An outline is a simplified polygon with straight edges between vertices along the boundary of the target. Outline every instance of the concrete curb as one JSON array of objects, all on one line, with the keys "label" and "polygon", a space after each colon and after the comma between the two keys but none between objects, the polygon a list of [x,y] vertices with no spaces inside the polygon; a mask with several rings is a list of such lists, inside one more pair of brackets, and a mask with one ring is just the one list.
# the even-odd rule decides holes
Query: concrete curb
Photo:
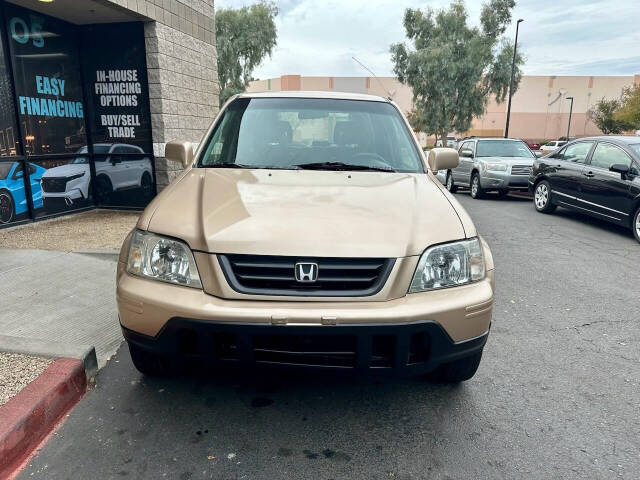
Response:
[{"label": "concrete curb", "polygon": [[5,404],[0,407],[0,478],[11,478],[32,452],[71,408],[85,393],[87,386],[86,376],[82,361],[69,358],[62,358],[50,365],[45,371]]},{"label": "concrete curb", "polygon": [[83,369],[86,375],[87,380],[93,377],[98,371],[98,363],[94,346],[80,345],[72,345],[51,340],[28,338],[0,335],[0,351],[30,355],[51,358],[68,358],[80,360],[83,365]]}]

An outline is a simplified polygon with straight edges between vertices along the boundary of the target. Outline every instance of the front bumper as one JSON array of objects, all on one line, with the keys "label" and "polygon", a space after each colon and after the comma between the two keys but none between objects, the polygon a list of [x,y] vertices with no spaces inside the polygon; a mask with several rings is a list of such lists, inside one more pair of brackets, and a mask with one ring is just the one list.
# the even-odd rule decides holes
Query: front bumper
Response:
[{"label": "front bumper", "polygon": [[274,367],[351,371],[380,375],[410,376],[428,373],[436,369],[439,365],[481,352],[487,340],[488,330],[476,337],[462,342],[454,342],[438,323],[429,321],[411,323],[339,325],[330,326],[245,324],[237,323],[216,323],[200,320],[175,317],[171,319],[155,337],[146,336],[123,327],[123,333],[127,342],[159,354],[186,359],[196,359],[214,367],[236,366],[245,368]]},{"label": "front bumper", "polygon": [[485,189],[522,189],[526,190],[528,186],[528,175],[513,175],[509,172],[486,171],[485,173],[481,174],[480,178],[481,186]]}]

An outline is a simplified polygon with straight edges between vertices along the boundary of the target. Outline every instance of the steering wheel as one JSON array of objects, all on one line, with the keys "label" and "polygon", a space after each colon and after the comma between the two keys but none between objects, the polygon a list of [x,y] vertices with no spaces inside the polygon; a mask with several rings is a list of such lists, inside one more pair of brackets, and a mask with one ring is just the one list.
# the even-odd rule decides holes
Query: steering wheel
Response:
[{"label": "steering wheel", "polygon": [[375,164],[370,166],[377,166],[391,169],[395,169],[388,163],[386,161],[383,157],[376,153],[372,152],[361,152],[354,154],[351,158],[351,160],[355,160],[360,158],[364,158],[373,159]]}]

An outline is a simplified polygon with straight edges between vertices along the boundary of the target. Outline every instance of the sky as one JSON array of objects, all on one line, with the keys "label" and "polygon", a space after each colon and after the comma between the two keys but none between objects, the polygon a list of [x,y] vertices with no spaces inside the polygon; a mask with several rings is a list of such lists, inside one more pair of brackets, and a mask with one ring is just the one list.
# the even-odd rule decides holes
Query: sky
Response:
[{"label": "sky", "polygon": [[[271,58],[267,57],[254,73],[254,78],[271,78],[286,74],[329,76],[369,76],[367,72],[352,59],[353,55],[379,76],[393,76],[389,50],[390,44],[406,41],[402,21],[405,8],[442,8],[448,6],[448,0],[276,0],[279,12],[276,22],[278,33],[278,43]],[[516,0],[512,24],[504,34],[513,40],[515,33],[515,19],[524,18],[519,31],[518,48],[525,56],[524,73],[528,75],[627,75],[640,74],[640,0]],[[478,25],[482,1],[466,0],[470,23]],[[249,5],[257,0],[215,0],[216,9]]]}]

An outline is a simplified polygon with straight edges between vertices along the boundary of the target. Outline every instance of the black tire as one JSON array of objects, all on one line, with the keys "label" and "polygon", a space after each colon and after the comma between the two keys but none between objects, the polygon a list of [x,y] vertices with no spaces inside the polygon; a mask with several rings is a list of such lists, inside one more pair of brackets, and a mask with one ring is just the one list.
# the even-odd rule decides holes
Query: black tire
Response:
[{"label": "black tire", "polygon": [[534,206],[537,211],[543,213],[553,213],[556,209],[558,207],[551,202],[551,188],[549,183],[547,180],[543,180],[535,185],[534,192]]},{"label": "black tire", "polygon": [[456,193],[458,189],[458,188],[454,183],[451,170],[447,172],[447,173],[445,186],[450,193]]},{"label": "black tire", "polygon": [[0,190],[0,224],[8,224],[14,219],[15,215],[15,204],[13,200],[12,196],[10,192],[6,190]]},{"label": "black tire", "polygon": [[499,198],[504,198],[508,196],[509,192],[509,190],[507,189],[503,190],[499,190],[498,193]]},{"label": "black tire", "polygon": [[480,178],[478,172],[473,172],[470,183],[471,197],[475,199],[481,199],[485,197],[486,192],[482,187],[480,182]]},{"label": "black tire", "polygon": [[148,172],[144,172],[142,176],[140,186],[141,184],[142,195],[144,199],[150,199],[153,194],[153,183],[150,175]]},{"label": "black tire", "polygon": [[111,182],[108,177],[102,175],[97,177],[95,181],[95,188],[93,191],[96,201],[99,205],[109,203],[111,196],[113,190]]},{"label": "black tire", "polygon": [[639,242],[640,242],[640,206],[636,211],[633,217],[632,223],[632,227],[635,239]]},{"label": "black tire", "polygon": [[141,373],[147,376],[155,377],[156,376],[166,376],[170,374],[169,364],[167,359],[150,351],[141,348],[131,343],[128,344],[132,361],[136,369]]},{"label": "black tire", "polygon": [[479,366],[482,356],[482,351],[480,352],[440,366],[431,376],[429,380],[440,383],[459,383],[471,379],[475,374]]}]

